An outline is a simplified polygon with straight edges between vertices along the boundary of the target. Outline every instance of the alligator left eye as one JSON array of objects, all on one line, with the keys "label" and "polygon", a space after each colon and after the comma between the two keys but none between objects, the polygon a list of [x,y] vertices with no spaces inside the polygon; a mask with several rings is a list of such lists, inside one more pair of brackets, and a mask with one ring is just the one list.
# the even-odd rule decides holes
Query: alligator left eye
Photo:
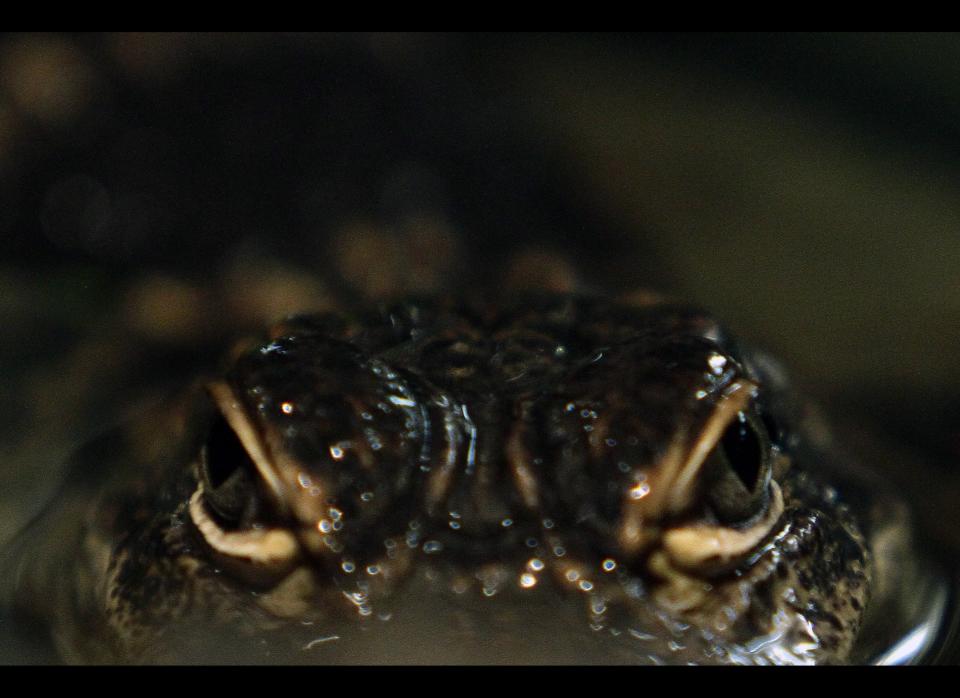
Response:
[{"label": "alligator left eye", "polygon": [[253,493],[253,482],[251,474],[255,466],[235,433],[223,417],[219,417],[212,426],[201,456],[201,477],[203,481],[206,504],[225,522],[236,524],[243,517],[250,505]]},{"label": "alligator left eye", "polygon": [[722,523],[733,525],[744,522],[756,516],[766,505],[771,475],[770,439],[761,420],[751,413],[739,412],[725,432],[712,453],[706,468],[707,480],[707,498],[713,511]]}]

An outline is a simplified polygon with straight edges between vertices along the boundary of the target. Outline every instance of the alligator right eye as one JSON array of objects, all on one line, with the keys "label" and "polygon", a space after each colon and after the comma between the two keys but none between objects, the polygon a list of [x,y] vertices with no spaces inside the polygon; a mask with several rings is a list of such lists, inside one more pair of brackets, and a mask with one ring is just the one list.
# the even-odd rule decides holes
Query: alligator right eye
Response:
[{"label": "alligator right eye", "polygon": [[759,514],[766,504],[771,476],[770,440],[762,421],[754,415],[741,411],[728,427],[712,453],[708,467],[707,499],[713,512],[722,523],[729,525],[743,523]]}]

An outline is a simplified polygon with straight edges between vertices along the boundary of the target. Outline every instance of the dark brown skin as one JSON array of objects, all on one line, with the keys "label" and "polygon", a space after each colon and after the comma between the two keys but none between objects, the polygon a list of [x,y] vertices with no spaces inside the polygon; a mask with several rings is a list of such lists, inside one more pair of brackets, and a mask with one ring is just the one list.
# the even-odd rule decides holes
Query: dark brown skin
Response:
[{"label": "dark brown skin", "polygon": [[649,301],[629,304],[549,293],[499,304],[412,300],[352,311],[294,318],[274,328],[267,340],[235,351],[224,374],[164,413],[82,451],[62,497],[21,538],[3,565],[11,614],[49,633],[64,660],[86,662],[380,662],[823,663],[847,661],[865,615],[875,568],[868,539],[871,523],[857,522],[838,494],[819,479],[816,451],[802,440],[803,413],[764,362],[742,355],[712,318],[697,310]]}]

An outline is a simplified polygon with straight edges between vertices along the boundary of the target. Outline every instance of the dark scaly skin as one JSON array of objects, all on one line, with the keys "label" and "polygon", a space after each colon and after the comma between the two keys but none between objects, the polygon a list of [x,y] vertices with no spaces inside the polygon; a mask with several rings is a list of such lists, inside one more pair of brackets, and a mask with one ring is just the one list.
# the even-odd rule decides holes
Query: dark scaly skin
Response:
[{"label": "dark scaly skin", "polygon": [[[277,568],[233,562],[207,545],[191,517],[189,503],[198,486],[197,458],[217,413],[201,389],[140,429],[106,438],[82,451],[64,493],[8,553],[3,569],[10,614],[50,633],[62,658],[84,662],[246,661],[316,662],[579,661],[594,663],[826,663],[847,661],[868,607],[873,570],[870,521],[857,519],[817,471],[817,451],[803,442],[803,415],[761,364],[741,354],[711,316],[670,304],[631,305],[565,295],[540,295],[499,304],[419,300],[289,320],[230,361],[223,378],[263,437],[288,459],[279,474],[291,496],[278,504],[260,488],[258,509],[248,517],[260,527],[290,531],[301,547],[296,559]],[[658,468],[678,433],[698,434],[731,385],[742,378],[761,385],[756,407],[773,427],[784,512],[749,553],[707,574],[662,567],[662,531],[709,516],[702,502],[708,482],[698,482],[694,499],[680,511],[643,522],[653,542],[638,547],[624,542],[625,499],[642,471],[658,497]],[[310,529],[290,511],[313,487],[331,514]],[[150,441],[152,453],[130,445]]]}]

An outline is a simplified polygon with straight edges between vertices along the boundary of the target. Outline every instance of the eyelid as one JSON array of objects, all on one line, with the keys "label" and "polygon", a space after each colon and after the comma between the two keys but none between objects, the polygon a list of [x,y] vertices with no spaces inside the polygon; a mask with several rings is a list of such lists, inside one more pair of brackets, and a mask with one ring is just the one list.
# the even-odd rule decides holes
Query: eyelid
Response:
[{"label": "eyelid", "polygon": [[708,457],[719,442],[723,434],[739,413],[746,409],[757,389],[757,385],[749,380],[741,379],[730,386],[699,434],[672,480],[669,487],[670,493],[666,508],[669,513],[676,513],[687,507],[694,494],[694,483]]},{"label": "eyelid", "polygon": [[766,537],[782,514],[784,507],[782,492],[776,482],[770,481],[770,502],[766,512],[760,520],[745,529],[734,529],[726,526],[709,524],[701,522],[669,529],[664,533],[663,544],[672,561],[680,567],[694,570],[717,564],[723,565],[743,556],[750,551]]},{"label": "eyelid", "polygon": [[206,511],[204,500],[204,489],[202,483],[198,483],[197,488],[191,497],[189,504],[190,518],[205,540],[214,550],[235,559],[243,559],[255,564],[275,566],[289,563],[296,558],[299,548],[296,538],[288,531],[276,528],[260,529],[238,532],[224,531]]}]

